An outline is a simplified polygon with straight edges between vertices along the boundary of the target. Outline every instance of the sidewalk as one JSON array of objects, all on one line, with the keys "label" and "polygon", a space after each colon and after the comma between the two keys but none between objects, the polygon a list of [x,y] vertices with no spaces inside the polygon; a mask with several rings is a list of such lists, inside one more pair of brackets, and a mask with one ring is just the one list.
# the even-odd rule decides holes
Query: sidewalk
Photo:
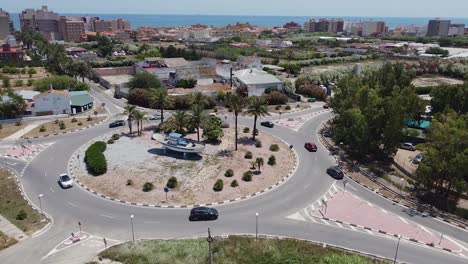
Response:
[{"label": "sidewalk", "polygon": [[0,216],[0,230],[8,236],[14,238],[18,241],[20,241],[24,240],[28,238],[29,237],[23,233],[25,232],[23,232],[14,225],[1,215]]}]

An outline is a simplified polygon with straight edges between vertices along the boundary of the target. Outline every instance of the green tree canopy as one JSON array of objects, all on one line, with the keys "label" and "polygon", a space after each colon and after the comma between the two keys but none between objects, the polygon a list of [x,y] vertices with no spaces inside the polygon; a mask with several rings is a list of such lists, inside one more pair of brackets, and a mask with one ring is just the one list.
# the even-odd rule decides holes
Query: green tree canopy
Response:
[{"label": "green tree canopy", "polygon": [[56,75],[48,77],[35,81],[35,90],[42,92],[49,90],[52,85],[52,89],[59,90],[64,90],[77,91],[88,90],[88,85],[84,83],[80,82],[79,82],[68,76],[64,75]]},{"label": "green tree canopy", "polygon": [[443,112],[451,109],[459,114],[466,114],[468,111],[468,82],[466,82],[462,85],[445,85],[434,87],[431,92],[432,100],[431,98],[432,113],[438,113]]},{"label": "green tree canopy", "polygon": [[21,96],[17,95],[13,89],[9,88],[10,89],[1,89],[0,92],[0,117],[1,119],[12,118],[16,118],[22,115],[25,109],[26,105],[24,100]]},{"label": "green tree canopy", "polygon": [[161,84],[159,80],[156,76],[152,74],[147,72],[142,72],[144,73],[138,73],[134,75],[131,79],[128,84],[130,88],[142,88],[146,89],[151,88],[157,88],[161,87]]}]

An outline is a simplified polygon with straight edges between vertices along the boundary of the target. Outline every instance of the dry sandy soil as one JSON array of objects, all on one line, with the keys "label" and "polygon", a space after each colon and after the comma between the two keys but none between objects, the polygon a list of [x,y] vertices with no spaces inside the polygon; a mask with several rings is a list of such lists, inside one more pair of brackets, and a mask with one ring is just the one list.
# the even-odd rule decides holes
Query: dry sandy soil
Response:
[{"label": "dry sandy soil", "polygon": [[[79,128],[83,128],[101,121],[106,117],[90,115],[92,120],[88,121],[87,116],[75,117],[77,122],[72,122],[72,118],[68,118],[58,119],[56,120],[63,121],[65,125],[65,129],[60,129],[59,124],[56,124],[55,121],[51,121],[37,127],[32,130],[24,135],[23,136],[24,138],[27,137],[29,138],[37,136],[41,136],[50,135],[56,133],[61,133],[71,131]],[[47,129],[43,132],[39,131],[43,125]],[[78,124],[81,122],[81,125]]]},{"label": "dry sandy soil", "polygon": [[437,86],[440,85],[454,85],[463,84],[463,81],[451,78],[444,77],[440,76],[434,76],[430,77],[426,76],[428,77],[421,77],[417,78],[413,81],[413,85],[417,87]]},{"label": "dry sandy soil", "polygon": [[[114,144],[108,144],[105,154],[108,161],[108,173],[95,177],[87,173],[84,164],[80,161],[80,168],[75,169],[76,176],[88,187],[105,195],[127,201],[150,204],[165,204],[173,205],[194,204],[202,204],[233,199],[257,192],[275,184],[290,172],[294,164],[294,159],[287,145],[280,140],[266,133],[260,133],[259,138],[264,146],[257,149],[240,126],[238,152],[234,151],[234,128],[224,129],[224,136],[220,145],[206,145],[205,152],[202,156],[193,155],[184,160],[182,155],[169,151],[165,154],[160,144],[151,140],[151,132],[146,132],[142,137],[132,137],[123,136]],[[250,170],[250,162],[257,157],[262,157],[266,162],[259,175],[254,175],[252,182],[246,182],[241,179],[243,173]],[[169,192],[169,199],[166,203],[163,189],[171,176],[176,176],[180,184],[177,188]],[[225,188],[220,192],[213,191],[213,186],[217,179],[223,179]],[[154,190],[147,192],[142,191],[144,182],[150,182],[154,184]],[[268,159],[271,154],[276,156],[277,163],[274,167],[267,164]],[[223,175],[228,168],[234,170],[234,176],[229,178]],[[269,150],[271,144],[278,144],[280,149],[277,153]],[[252,151],[253,159],[249,160],[244,158],[246,151]],[[230,186],[232,180],[237,180],[239,186],[234,188]],[[196,134],[190,134],[186,137],[196,139]],[[133,185],[127,186],[127,180],[133,180]],[[84,153],[80,153],[80,157],[84,157]],[[124,129],[122,133],[128,131]]]}]

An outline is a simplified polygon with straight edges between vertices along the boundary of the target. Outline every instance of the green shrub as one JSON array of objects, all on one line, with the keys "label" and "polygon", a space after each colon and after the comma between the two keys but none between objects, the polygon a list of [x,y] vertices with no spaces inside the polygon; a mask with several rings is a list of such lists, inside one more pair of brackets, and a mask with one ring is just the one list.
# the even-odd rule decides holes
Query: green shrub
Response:
[{"label": "green shrub", "polygon": [[17,213],[16,218],[18,220],[25,220],[27,217],[27,213],[22,209]]},{"label": "green shrub", "polygon": [[226,177],[230,177],[234,176],[234,173],[232,169],[227,169],[224,175]]},{"label": "green shrub", "polygon": [[134,184],[133,180],[129,179],[128,178],[126,185],[129,186],[133,186]]},{"label": "green shrub", "polygon": [[114,139],[110,138],[107,142],[107,144],[114,144]]},{"label": "green shrub", "polygon": [[42,125],[39,130],[39,132],[45,132],[46,131],[46,127],[43,125]]},{"label": "green shrub", "polygon": [[276,144],[272,144],[270,147],[270,151],[275,152],[279,151],[279,146]]},{"label": "green shrub", "polygon": [[247,159],[252,159],[253,155],[252,152],[248,151],[245,153],[245,154],[244,158]]},{"label": "green shrub", "polygon": [[60,130],[64,130],[66,127],[64,122],[62,120],[61,122],[60,120],[59,125]]},{"label": "green shrub", "polygon": [[234,188],[239,186],[238,182],[236,181],[238,180],[233,180],[230,185],[230,186]]},{"label": "green shrub", "polygon": [[146,182],[143,186],[142,190],[144,191],[142,192],[149,192],[153,190],[154,189],[154,185],[152,183],[148,182]]},{"label": "green shrub", "polygon": [[71,121],[73,123],[77,122],[78,120],[76,118],[72,118]]},{"label": "green shrub", "polygon": [[22,121],[21,120],[17,120],[15,123],[15,126],[21,126],[22,125]]},{"label": "green shrub", "polygon": [[275,110],[280,110],[281,109],[281,105],[277,105],[276,107],[275,105]]},{"label": "green shrub", "polygon": [[167,187],[171,189],[173,189],[177,187],[178,185],[178,181],[176,177],[173,176],[169,178],[167,183]]},{"label": "green shrub", "polygon": [[269,94],[263,95],[264,98],[268,105],[280,105],[285,104],[288,102],[288,98],[287,95],[278,91],[274,91]]},{"label": "green shrub", "polygon": [[112,137],[113,140],[119,140],[120,139],[120,135],[118,134],[113,134]]},{"label": "green shrub", "polygon": [[245,127],[243,130],[244,133],[249,133],[250,130],[249,127]]},{"label": "green shrub", "polygon": [[420,95],[426,94],[430,94],[433,88],[432,86],[427,86],[425,87],[416,87],[415,89],[417,94]]},{"label": "green shrub", "polygon": [[219,192],[222,191],[222,190],[224,186],[223,180],[219,179],[215,182],[215,183],[213,187],[213,189],[215,192]]},{"label": "green shrub", "polygon": [[82,126],[83,124],[80,120],[77,124],[78,126]]},{"label": "green shrub", "polygon": [[291,110],[291,106],[287,105],[285,108],[285,110]]},{"label": "green shrub", "polygon": [[101,141],[98,141],[89,146],[85,153],[85,161],[87,165],[89,171],[94,175],[101,175],[107,172],[107,162],[105,157],[103,153],[106,149],[106,143]]},{"label": "green shrub", "polygon": [[261,141],[257,139],[255,143],[255,147],[260,148],[262,147],[262,142]]},{"label": "green shrub", "polygon": [[15,83],[15,87],[19,87],[23,86],[23,80],[16,80]]},{"label": "green shrub", "polygon": [[276,157],[273,155],[271,155],[268,160],[267,164],[271,166],[274,166],[276,163]]},{"label": "green shrub", "polygon": [[248,182],[252,181],[252,179],[253,173],[250,171],[248,171],[244,173],[242,177],[242,180]]}]

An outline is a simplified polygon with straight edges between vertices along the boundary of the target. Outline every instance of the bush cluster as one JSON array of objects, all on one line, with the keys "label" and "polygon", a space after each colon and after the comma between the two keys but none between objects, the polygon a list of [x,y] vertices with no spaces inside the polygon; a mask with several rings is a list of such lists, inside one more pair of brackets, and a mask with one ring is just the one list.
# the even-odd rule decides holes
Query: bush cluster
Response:
[{"label": "bush cluster", "polygon": [[215,192],[219,192],[222,191],[222,190],[224,186],[223,180],[219,179],[215,182],[215,183],[213,187],[213,189]]},{"label": "bush cluster", "polygon": [[291,110],[291,106],[287,105],[285,108],[285,110]]},{"label": "bush cluster", "polygon": [[250,171],[246,171],[243,175],[242,180],[248,182],[252,181],[253,173]]},{"label": "bush cluster", "polygon": [[257,139],[255,143],[255,147],[260,148],[262,147],[262,142],[261,141]]},{"label": "bush cluster", "polygon": [[61,122],[60,120],[59,125],[60,130],[64,130],[66,127],[65,123],[62,121]]},{"label": "bush cluster", "polygon": [[27,218],[27,214],[22,208],[17,214],[15,218],[18,220],[25,220]]},{"label": "bush cluster", "polygon": [[231,187],[233,187],[234,188],[239,186],[238,182],[236,181],[238,180],[233,180],[231,183]]},{"label": "bush cluster", "polygon": [[113,133],[112,138],[114,141],[116,140],[119,140],[120,139],[120,135],[118,134],[114,134]]},{"label": "bush cluster", "polygon": [[142,190],[144,191],[142,192],[148,192],[153,190],[154,189],[154,185],[152,183],[148,182],[146,182],[143,186]]},{"label": "bush cluster", "polygon": [[250,130],[249,127],[245,127],[243,130],[244,133],[249,133]]},{"label": "bush cluster", "polygon": [[169,178],[167,183],[167,187],[171,189],[173,189],[177,187],[178,185],[178,181],[176,177],[173,176]]},{"label": "bush cluster", "polygon": [[267,164],[271,166],[274,166],[276,163],[276,157],[273,155],[271,155],[268,160]]},{"label": "bush cluster", "polygon": [[286,104],[288,100],[288,98],[286,94],[276,91],[274,91],[269,94],[263,95],[263,98],[264,96],[266,102],[270,105],[275,105]]},{"label": "bush cluster", "polygon": [[227,169],[224,175],[226,177],[230,177],[234,176],[234,173],[232,169]]},{"label": "bush cluster", "polygon": [[197,84],[197,80],[191,79],[186,79],[188,80],[182,79],[176,83],[176,87],[185,88],[194,88]]},{"label": "bush cluster", "polygon": [[276,144],[272,144],[270,147],[270,151],[275,152],[279,151],[279,146]]},{"label": "bush cluster", "polygon": [[248,151],[245,153],[245,154],[244,158],[247,159],[252,159],[253,155],[252,152]]},{"label": "bush cluster", "polygon": [[106,149],[106,143],[101,141],[98,141],[89,146],[85,153],[85,161],[89,170],[91,174],[96,175],[101,175],[107,172],[107,162],[105,157],[103,153]]}]

